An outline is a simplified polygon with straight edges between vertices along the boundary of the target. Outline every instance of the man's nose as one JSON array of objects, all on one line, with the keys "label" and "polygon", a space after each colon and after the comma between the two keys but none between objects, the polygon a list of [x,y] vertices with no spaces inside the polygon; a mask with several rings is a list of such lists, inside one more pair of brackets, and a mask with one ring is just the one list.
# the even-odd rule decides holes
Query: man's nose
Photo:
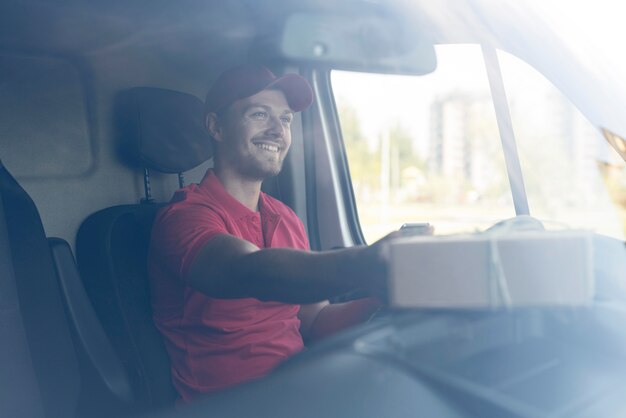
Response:
[{"label": "man's nose", "polygon": [[280,116],[275,116],[275,115],[269,117],[268,122],[267,132],[275,136],[283,136],[285,132],[285,127],[281,120]]}]

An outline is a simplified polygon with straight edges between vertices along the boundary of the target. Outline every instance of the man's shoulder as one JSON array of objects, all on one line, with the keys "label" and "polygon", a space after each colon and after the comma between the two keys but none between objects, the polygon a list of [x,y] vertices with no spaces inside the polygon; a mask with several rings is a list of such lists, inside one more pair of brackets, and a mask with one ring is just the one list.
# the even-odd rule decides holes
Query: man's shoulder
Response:
[{"label": "man's shoulder", "polygon": [[194,212],[204,212],[208,211],[222,214],[225,210],[221,207],[220,202],[196,184],[191,184],[175,192],[173,196],[167,204],[159,210],[155,221],[158,223],[166,218],[176,217],[180,216],[185,217]]}]

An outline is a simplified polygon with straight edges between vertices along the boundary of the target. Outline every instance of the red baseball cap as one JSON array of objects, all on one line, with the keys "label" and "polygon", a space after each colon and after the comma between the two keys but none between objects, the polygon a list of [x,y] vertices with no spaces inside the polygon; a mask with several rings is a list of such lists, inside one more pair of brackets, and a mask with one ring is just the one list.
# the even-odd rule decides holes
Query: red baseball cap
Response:
[{"label": "red baseball cap", "polygon": [[307,108],[313,102],[313,92],[307,80],[297,74],[290,73],[278,78],[267,68],[261,65],[243,65],[228,70],[221,74],[210,89],[206,97],[205,106],[206,113],[215,112],[223,109],[237,100],[249,97],[267,89],[279,89],[284,93],[289,106],[295,113]]}]

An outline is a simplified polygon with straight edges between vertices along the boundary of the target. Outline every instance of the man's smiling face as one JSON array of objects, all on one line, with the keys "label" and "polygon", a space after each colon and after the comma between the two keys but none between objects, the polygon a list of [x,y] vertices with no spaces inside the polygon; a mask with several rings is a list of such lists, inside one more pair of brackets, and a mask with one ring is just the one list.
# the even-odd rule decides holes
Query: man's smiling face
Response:
[{"label": "man's smiling face", "polygon": [[278,90],[263,90],[255,95],[235,101],[224,113],[218,121],[217,126],[218,131],[213,135],[217,141],[219,164],[223,166],[230,166],[231,171],[236,171],[243,177],[250,180],[263,180],[279,173],[291,142],[290,124],[293,118],[293,114],[282,91]]}]

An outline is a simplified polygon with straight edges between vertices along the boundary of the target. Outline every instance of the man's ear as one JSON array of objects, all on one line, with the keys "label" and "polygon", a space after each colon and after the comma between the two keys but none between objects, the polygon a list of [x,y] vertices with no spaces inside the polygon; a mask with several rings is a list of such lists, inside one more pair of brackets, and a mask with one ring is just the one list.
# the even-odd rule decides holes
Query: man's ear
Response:
[{"label": "man's ear", "polygon": [[214,140],[218,141],[222,141],[222,129],[216,113],[211,112],[206,115],[205,121],[205,125],[207,130]]}]

